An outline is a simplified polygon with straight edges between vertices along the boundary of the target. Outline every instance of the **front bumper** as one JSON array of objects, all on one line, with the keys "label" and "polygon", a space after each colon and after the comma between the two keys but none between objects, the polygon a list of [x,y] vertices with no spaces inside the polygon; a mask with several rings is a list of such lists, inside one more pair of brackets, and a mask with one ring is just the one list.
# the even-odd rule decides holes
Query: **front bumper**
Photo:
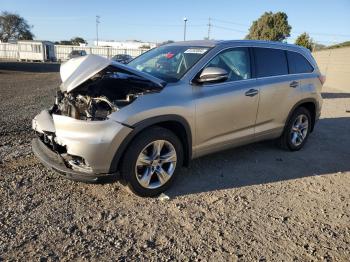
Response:
[{"label": "front bumper", "polygon": [[[113,159],[120,145],[128,134],[132,131],[132,129],[112,120],[96,121],[91,121],[79,120],[64,116],[52,114],[45,110],[34,118],[32,124],[33,128],[38,134],[41,139],[33,143],[33,150],[37,151],[36,155],[45,163],[57,170],[70,174],[95,177],[101,174],[107,174],[117,172],[112,168]],[[62,168],[62,162],[65,164],[66,168]],[[51,159],[55,159],[55,161],[48,161]]]},{"label": "front bumper", "polygon": [[89,174],[73,170],[67,167],[61,156],[57,153],[53,151],[38,138],[32,139],[32,149],[33,153],[37,156],[44,165],[62,174],[67,178],[75,181],[86,182],[96,182],[99,178],[107,176],[109,174],[98,174],[100,175],[93,174]]}]

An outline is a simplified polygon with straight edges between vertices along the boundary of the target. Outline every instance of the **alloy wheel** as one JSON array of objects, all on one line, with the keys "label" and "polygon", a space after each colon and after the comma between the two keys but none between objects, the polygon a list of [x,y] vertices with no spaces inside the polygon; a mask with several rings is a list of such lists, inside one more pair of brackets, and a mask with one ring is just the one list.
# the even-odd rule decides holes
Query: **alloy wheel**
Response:
[{"label": "alloy wheel", "polygon": [[302,114],[301,114],[297,116],[292,126],[291,133],[290,132],[291,138],[291,143],[295,146],[297,147],[301,145],[305,139],[308,133],[309,121],[308,117],[306,115]]},{"label": "alloy wheel", "polygon": [[140,153],[137,159],[135,169],[136,177],[140,185],[145,188],[149,189],[153,189],[158,188],[164,185],[171,178],[174,173],[176,166],[177,160],[177,156],[176,151],[173,145],[169,142],[165,140],[156,140],[146,145]]}]

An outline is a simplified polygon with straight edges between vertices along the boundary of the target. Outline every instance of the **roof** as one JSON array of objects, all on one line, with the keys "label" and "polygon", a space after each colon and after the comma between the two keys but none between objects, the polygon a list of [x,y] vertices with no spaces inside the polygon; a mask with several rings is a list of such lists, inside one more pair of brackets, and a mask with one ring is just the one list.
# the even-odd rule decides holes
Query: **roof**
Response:
[{"label": "roof", "polygon": [[246,45],[255,45],[262,46],[264,45],[272,47],[290,48],[305,49],[305,48],[292,44],[284,43],[275,41],[253,40],[193,40],[191,41],[185,41],[177,42],[169,44],[167,45],[180,46],[200,46],[211,47],[223,45],[241,45],[239,44]]},{"label": "roof", "polygon": [[41,43],[45,43],[43,42],[47,43],[50,43],[55,44],[53,42],[45,40],[19,40],[16,42],[26,42],[30,43],[28,42]]},{"label": "roof", "polygon": [[209,47],[213,47],[217,45],[219,41],[213,40],[194,40],[190,41],[184,41],[176,42],[168,44],[166,45],[173,46],[198,46]]},{"label": "roof", "polygon": [[258,40],[232,40],[228,41],[222,41],[222,43],[228,43],[226,44],[235,43],[239,43],[252,45],[263,46],[277,47],[289,49],[297,49],[301,50],[308,51],[308,49],[304,47],[298,45],[281,42],[276,41]]}]

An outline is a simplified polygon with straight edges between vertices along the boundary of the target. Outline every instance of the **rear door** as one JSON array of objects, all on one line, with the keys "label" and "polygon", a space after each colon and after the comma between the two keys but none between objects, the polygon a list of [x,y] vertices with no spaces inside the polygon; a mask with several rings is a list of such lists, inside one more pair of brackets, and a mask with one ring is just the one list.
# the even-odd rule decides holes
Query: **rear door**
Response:
[{"label": "rear door", "polygon": [[282,131],[288,115],[291,109],[300,99],[300,82],[297,74],[293,75],[289,74],[287,55],[286,51],[281,49],[267,48],[257,48],[253,48],[254,52],[255,67],[256,71],[257,83],[260,89],[260,96],[258,112],[256,122],[255,133],[256,139],[268,137],[278,136]]},{"label": "rear door", "polygon": [[292,75],[298,75],[298,83],[302,92],[307,94],[311,93],[316,92],[317,88],[317,87],[314,83],[315,77],[316,79],[316,83],[320,83],[317,77],[313,74],[314,68],[311,64],[302,54],[292,51],[287,51],[286,50],[287,54],[289,69],[289,73]]}]

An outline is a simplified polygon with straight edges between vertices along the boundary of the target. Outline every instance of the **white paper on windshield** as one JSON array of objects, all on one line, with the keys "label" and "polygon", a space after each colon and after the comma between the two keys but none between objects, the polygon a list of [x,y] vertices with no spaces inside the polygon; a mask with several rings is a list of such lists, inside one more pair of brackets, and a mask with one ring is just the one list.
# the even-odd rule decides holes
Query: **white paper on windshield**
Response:
[{"label": "white paper on windshield", "polygon": [[199,54],[203,54],[209,49],[207,48],[191,48],[187,49],[184,53]]}]

